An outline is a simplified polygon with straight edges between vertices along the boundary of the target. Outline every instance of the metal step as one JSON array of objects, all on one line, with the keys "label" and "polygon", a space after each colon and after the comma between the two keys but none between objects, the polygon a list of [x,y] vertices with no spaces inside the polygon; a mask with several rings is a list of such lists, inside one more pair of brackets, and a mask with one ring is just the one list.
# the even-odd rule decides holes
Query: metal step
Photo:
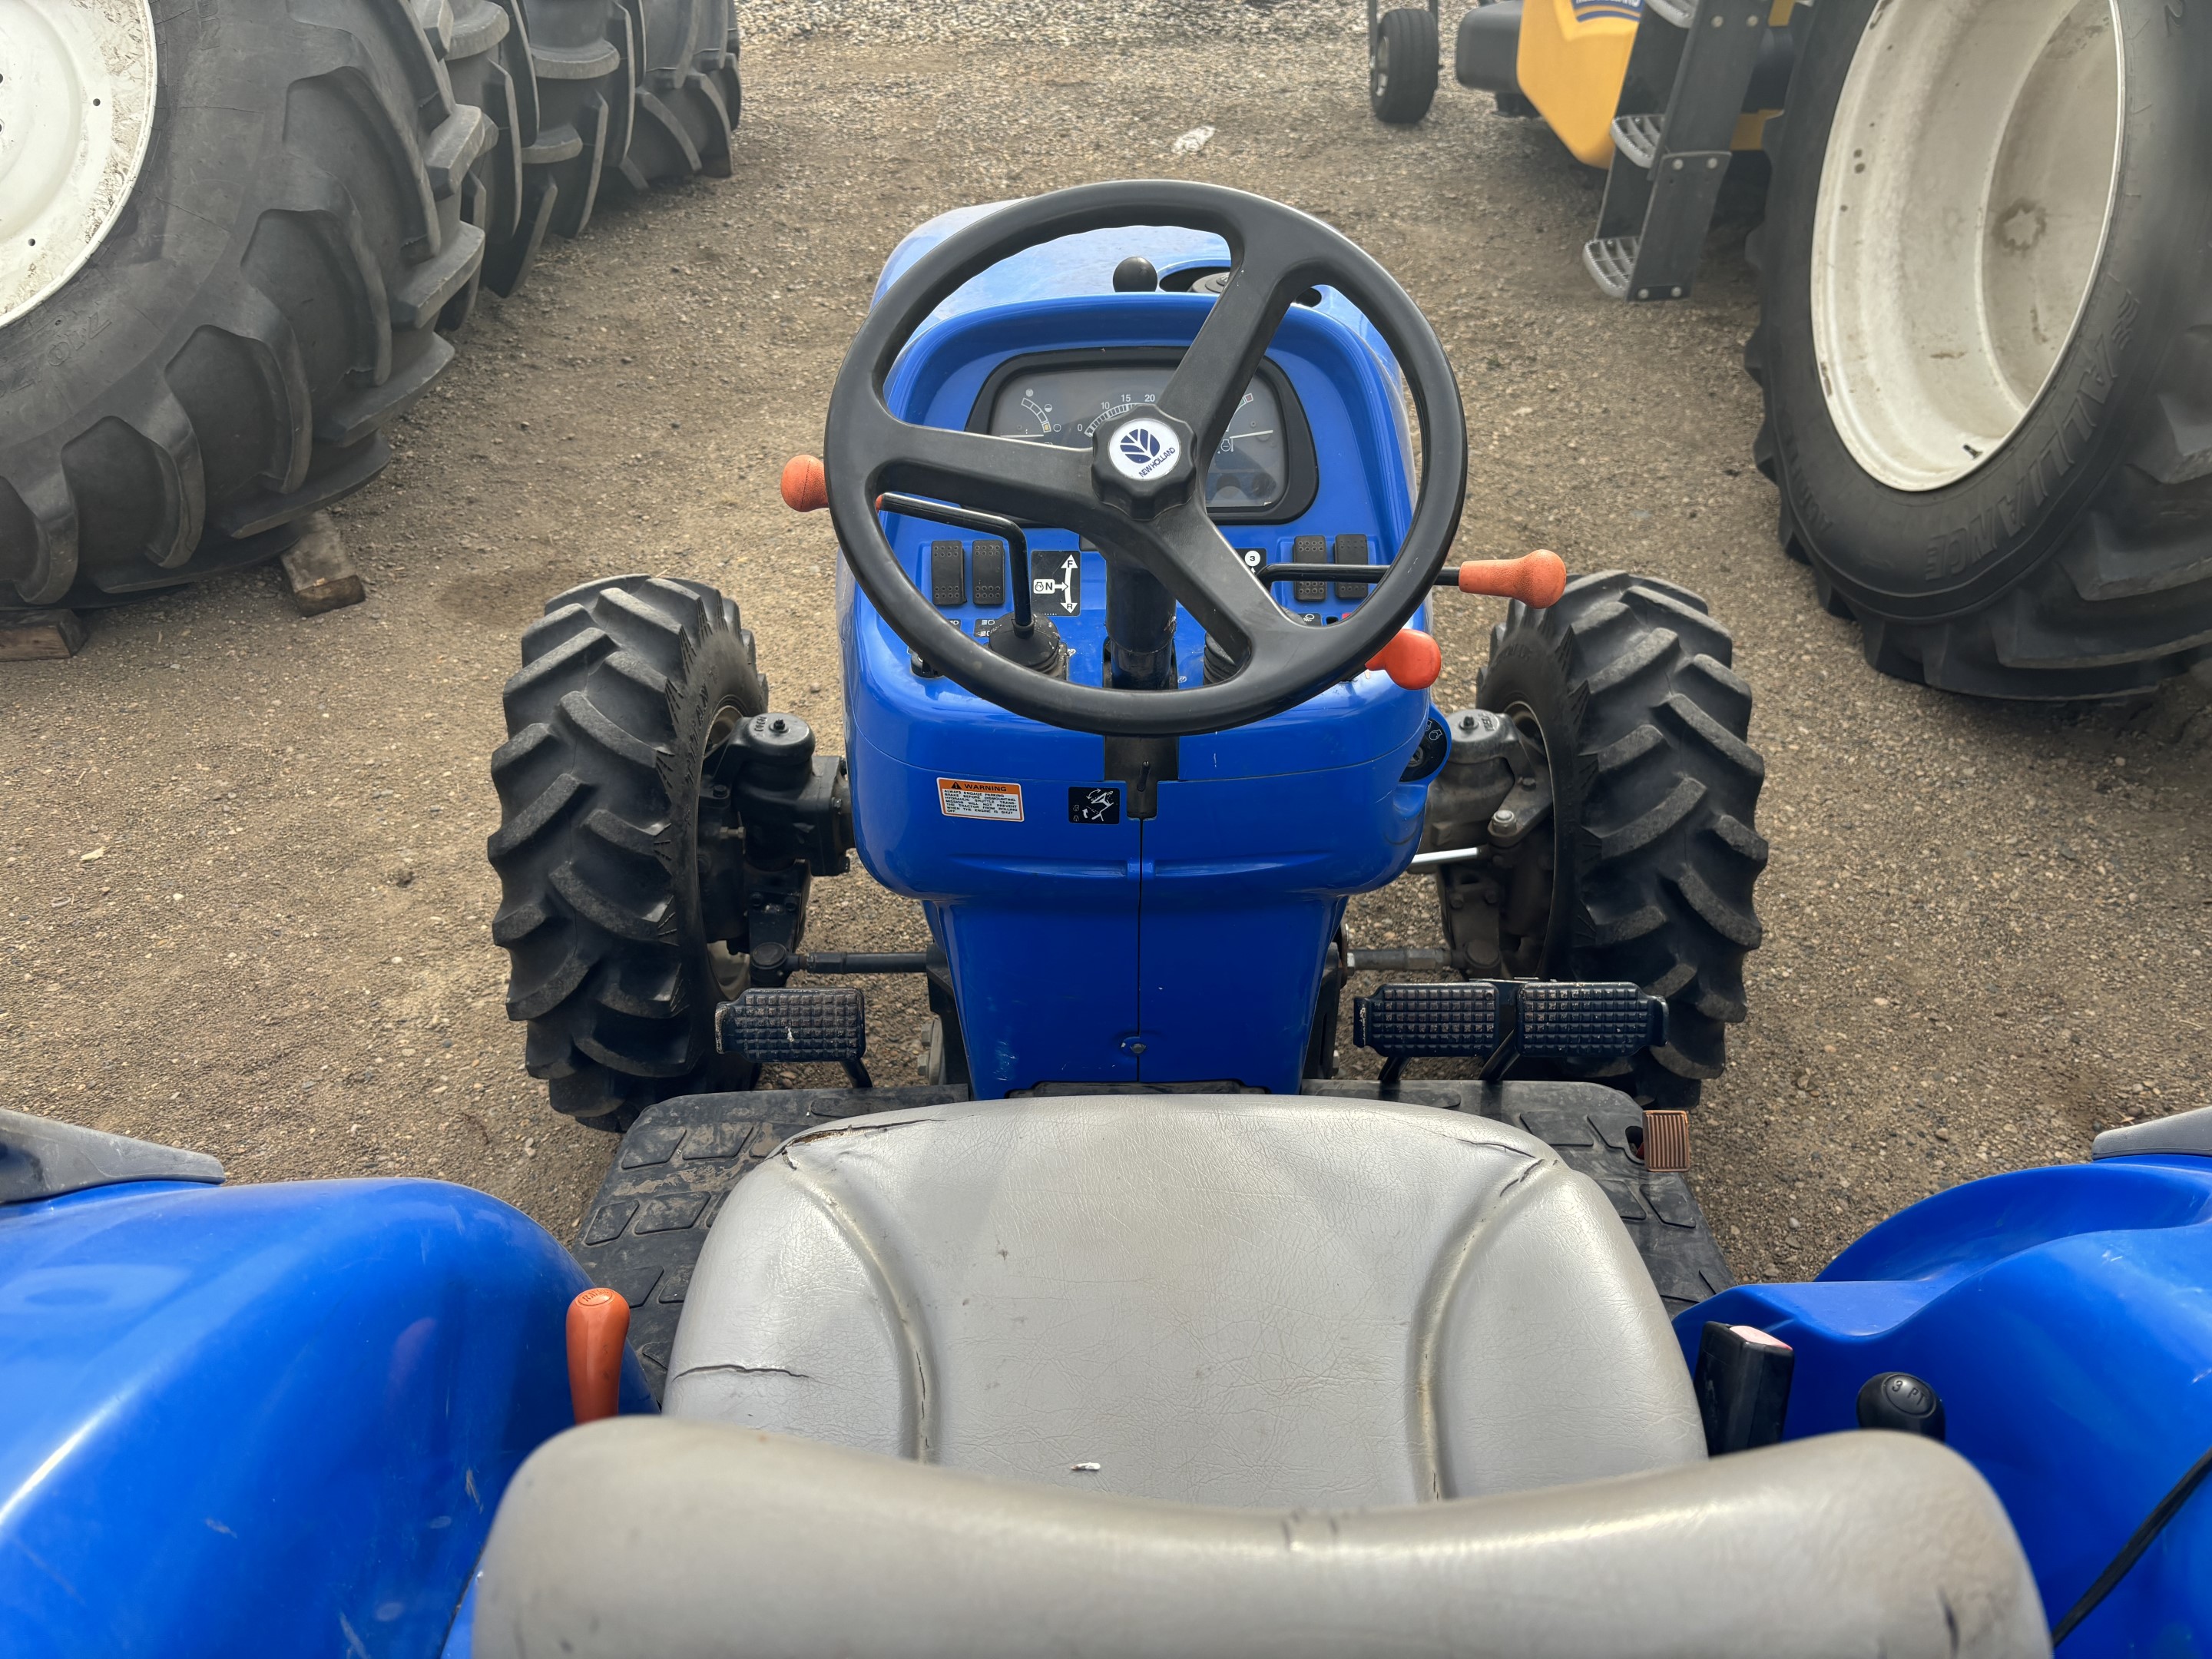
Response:
[{"label": "metal step", "polygon": [[1584,265],[1602,290],[1611,298],[1626,300],[1634,274],[1639,237],[1632,236],[1591,240],[1583,250]]},{"label": "metal step", "polygon": [[1613,124],[1612,135],[1616,151],[1638,167],[1649,171],[1660,151],[1665,131],[1665,117],[1650,114],[1619,116]]},{"label": "metal step", "polygon": [[1615,149],[1599,224],[1585,251],[1585,264],[1602,290],[1613,297],[1638,302],[1686,298],[1692,292],[1706,234],[1729,167],[1734,135],[1761,61],[1789,44],[1770,24],[1776,0],[1645,0],[1611,130]]}]

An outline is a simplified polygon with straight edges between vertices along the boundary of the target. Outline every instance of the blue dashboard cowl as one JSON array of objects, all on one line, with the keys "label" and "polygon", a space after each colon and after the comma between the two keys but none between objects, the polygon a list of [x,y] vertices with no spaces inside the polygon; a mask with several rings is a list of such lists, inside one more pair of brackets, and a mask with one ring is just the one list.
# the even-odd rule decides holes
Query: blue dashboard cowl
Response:
[{"label": "blue dashboard cowl", "polygon": [[[112,1186],[0,1209],[0,1653],[15,1655],[436,1655],[509,1478],[532,1448],[572,1424],[564,1347],[566,1304],[587,1281],[552,1236],[506,1203],[442,1182],[374,1180],[213,1188],[162,1182]],[[633,1358],[625,1369],[625,1410],[653,1409]]]},{"label": "blue dashboard cowl", "polygon": [[[1177,774],[1159,786],[1158,817],[1139,821],[1107,775],[1101,738],[1017,717],[928,672],[855,586],[841,560],[838,599],[857,851],[868,871],[893,890],[918,900],[949,961],[974,1089],[984,1098],[1061,1084],[1217,1082],[1295,1093],[1304,1075],[1328,951],[1351,895],[1385,885],[1407,868],[1421,830],[1427,784],[1403,777],[1431,715],[1428,696],[1362,672],[1267,720],[1180,740]],[[1064,236],[1002,260],[957,289],[914,335],[890,374],[884,396],[901,419],[958,429],[975,420],[992,375],[1010,362],[1068,353],[1153,363],[1187,347],[1212,310],[1210,295],[1184,291],[1115,292],[1114,266],[1142,253],[1164,276],[1228,265],[1222,238],[1149,225]],[[1413,511],[1412,432],[1402,378],[1375,327],[1342,296],[1325,289],[1289,309],[1267,354],[1311,441],[1313,481],[1255,521],[1224,514],[1224,532],[1255,562],[1357,544],[1359,562],[1394,559]],[[1053,614],[1077,683],[1101,683],[1108,561],[1066,530],[1040,526],[1029,533],[1034,574],[1060,572],[1068,605]],[[896,556],[951,627],[976,637],[1006,600],[981,600],[956,574],[951,598],[936,597],[935,560],[963,572],[975,544],[938,525],[890,514],[884,529]],[[878,299],[925,252],[1002,204],[943,214],[903,240],[885,267]],[[1317,629],[1340,621],[1360,602],[1356,590],[1318,583],[1283,600]],[[1178,683],[1202,683],[1206,640],[1194,617],[1178,611],[1173,647]],[[1104,789],[1104,818],[1079,817],[1079,800]],[[1068,925],[1038,927],[1041,905]]]}]

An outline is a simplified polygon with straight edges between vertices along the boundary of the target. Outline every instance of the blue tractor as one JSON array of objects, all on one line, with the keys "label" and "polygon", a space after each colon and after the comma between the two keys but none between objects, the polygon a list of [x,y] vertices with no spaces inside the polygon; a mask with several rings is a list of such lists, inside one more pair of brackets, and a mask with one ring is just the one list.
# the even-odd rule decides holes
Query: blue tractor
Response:
[{"label": "blue tractor", "polygon": [[[787,471],[786,499],[832,515],[849,757],[775,708],[734,604],[705,585],[636,576],[572,589],[526,634],[495,772],[510,1007],[556,1107],[621,1135],[573,1249],[479,1194],[412,1180],[224,1188],[210,1159],[9,1114],[0,1119],[0,1650],[130,1654],[2018,1654],[2065,1653],[2198,1654],[2212,1643],[2212,1511],[2190,1498],[2212,1462],[2212,1121],[2201,1113],[2104,1136],[2095,1163],[1992,1176],[1893,1217],[1809,1284],[1735,1285],[1686,1182],[1689,1112],[1744,1006],[1761,772],[1727,634],[1696,596],[1650,578],[1448,563],[1468,465],[1456,386],[1427,320],[1379,265],[1327,226],[1257,197],[1183,183],[1097,185],[933,221],[897,250],[833,393],[823,459]],[[927,920],[922,951],[810,950],[807,898],[854,853]],[[1438,587],[1515,593],[1470,709],[1437,710],[1425,609]],[[1346,902],[1419,867],[1435,874],[1445,951],[1364,951],[1345,934]],[[931,1010],[922,1080],[879,1087],[869,1072],[867,985],[915,975]],[[839,1086],[767,1088],[788,1066],[829,1062]],[[1338,1019],[1349,974],[1389,978]],[[1380,1063],[1338,1075],[1346,1037]]]}]

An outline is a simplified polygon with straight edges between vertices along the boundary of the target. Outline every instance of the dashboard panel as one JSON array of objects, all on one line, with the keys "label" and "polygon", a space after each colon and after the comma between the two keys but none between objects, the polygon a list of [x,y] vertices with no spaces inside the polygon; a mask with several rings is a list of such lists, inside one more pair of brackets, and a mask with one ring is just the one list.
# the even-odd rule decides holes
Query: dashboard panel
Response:
[{"label": "dashboard panel", "polygon": [[[1088,449],[1099,427],[1157,402],[1180,357],[1176,352],[1110,348],[1079,352],[1036,354],[1011,360],[990,375],[969,416],[968,429],[1060,447]],[[1208,467],[1206,498],[1210,516],[1223,523],[1281,522],[1296,518],[1310,506],[1318,484],[1310,422],[1287,377],[1272,363],[1261,364]]]}]

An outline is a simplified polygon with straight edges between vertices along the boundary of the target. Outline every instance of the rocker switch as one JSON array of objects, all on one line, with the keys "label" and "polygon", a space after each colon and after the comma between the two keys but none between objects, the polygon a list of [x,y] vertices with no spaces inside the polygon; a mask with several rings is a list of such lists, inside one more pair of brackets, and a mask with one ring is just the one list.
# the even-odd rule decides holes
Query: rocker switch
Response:
[{"label": "rocker switch", "polygon": [[931,595],[933,604],[941,609],[954,609],[967,604],[966,548],[962,542],[956,540],[937,540],[930,544]]},{"label": "rocker switch", "polygon": [[[1328,546],[1327,538],[1317,535],[1294,538],[1291,556],[1291,562],[1307,564],[1328,562]],[[1328,597],[1328,584],[1323,581],[1297,580],[1292,585],[1294,602],[1322,603]]]},{"label": "rocker switch", "polygon": [[1006,548],[1003,541],[984,540],[974,544],[972,586],[973,601],[978,607],[995,607],[1006,604]]},{"label": "rocker switch", "polygon": [[[1331,562],[1338,564],[1366,565],[1370,561],[1369,539],[1364,534],[1346,533],[1335,537]],[[1360,601],[1367,598],[1370,585],[1364,582],[1339,582],[1334,585],[1335,596],[1340,599]]]}]

